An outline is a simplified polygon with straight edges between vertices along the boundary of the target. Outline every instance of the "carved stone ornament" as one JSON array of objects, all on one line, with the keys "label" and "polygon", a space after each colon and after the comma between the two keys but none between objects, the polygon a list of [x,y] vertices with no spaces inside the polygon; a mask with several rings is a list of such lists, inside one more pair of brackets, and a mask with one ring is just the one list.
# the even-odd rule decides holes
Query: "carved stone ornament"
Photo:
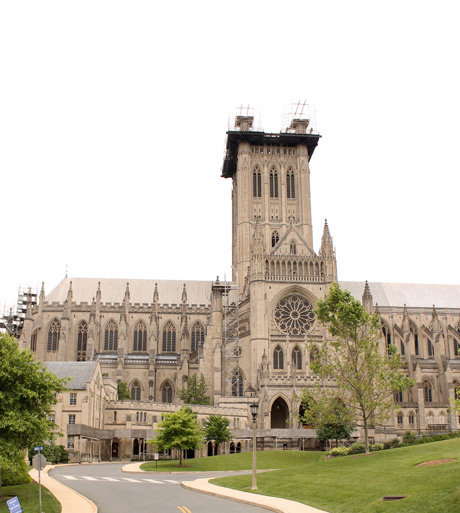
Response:
[{"label": "carved stone ornament", "polygon": [[312,304],[306,299],[295,293],[284,298],[279,302],[274,311],[274,316],[275,324],[282,333],[292,335],[305,335],[312,327],[315,320]]}]

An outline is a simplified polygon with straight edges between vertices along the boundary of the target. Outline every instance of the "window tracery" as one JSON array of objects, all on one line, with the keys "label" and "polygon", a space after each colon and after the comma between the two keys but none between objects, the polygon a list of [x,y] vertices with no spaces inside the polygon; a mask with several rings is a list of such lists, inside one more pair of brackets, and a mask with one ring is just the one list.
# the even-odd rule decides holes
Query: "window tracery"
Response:
[{"label": "window tracery", "polygon": [[37,348],[37,343],[38,329],[36,329],[32,334],[30,342],[30,350],[33,352],[35,352]]},{"label": "window tracery", "polygon": [[176,330],[173,324],[169,320],[163,329],[163,333],[162,350],[164,352],[176,352]]},{"label": "window tracery", "polygon": [[274,370],[280,370],[284,369],[284,355],[282,350],[280,346],[278,344],[275,349],[273,353],[273,366]]},{"label": "window tracery", "polygon": [[261,196],[261,175],[260,168],[256,167],[253,173],[253,197],[258,198],[262,197]]},{"label": "window tracery", "polygon": [[117,351],[118,347],[118,327],[114,320],[110,320],[106,326],[105,330],[104,345],[104,351]]},{"label": "window tracery", "polygon": [[143,321],[138,321],[134,329],[133,340],[133,352],[145,352],[147,348],[147,330],[146,326]]},{"label": "window tracery", "polygon": [[273,198],[278,198],[278,174],[276,170],[273,167],[270,173],[270,197]]},{"label": "window tracery", "polygon": [[293,349],[292,354],[292,362],[294,369],[299,370],[303,369],[302,368],[302,355],[300,350],[297,346]]},{"label": "window tracery", "polygon": [[140,384],[137,380],[135,381],[134,381],[131,387],[131,399],[136,401],[140,401],[141,397],[141,388]]},{"label": "window tracery", "polygon": [[276,245],[279,241],[279,234],[276,230],[272,232],[272,247],[275,247]]},{"label": "window tracery", "polygon": [[163,384],[162,389],[162,402],[165,403],[172,403],[173,397],[173,388],[170,382],[168,381],[167,381]]},{"label": "window tracery", "polygon": [[289,199],[295,199],[295,177],[292,168],[289,168],[286,175],[286,179],[287,197]]},{"label": "window tracery", "polygon": [[191,335],[191,351],[193,352],[197,350],[204,345],[205,334],[205,330],[203,325],[199,322],[197,322],[193,325]]},{"label": "window tracery", "polygon": [[423,381],[424,398],[425,403],[431,403],[433,398],[433,388],[431,383],[427,380]]},{"label": "window tracery", "polygon": [[243,395],[243,378],[241,370],[238,368],[236,369],[235,369],[232,375],[231,381],[232,385],[232,396],[235,397],[242,397]]},{"label": "window tracery", "polygon": [[86,350],[87,352],[87,345],[88,327],[87,322],[83,321],[78,325],[77,344],[77,350],[76,361],[86,361],[87,357]]},{"label": "window tracery", "polygon": [[275,324],[282,333],[293,335],[304,335],[310,330],[314,323],[315,318],[311,303],[305,298],[297,294],[292,294],[280,300],[274,311],[274,316]]},{"label": "window tracery", "polygon": [[61,326],[60,322],[56,319],[51,323],[48,333],[47,347],[47,351],[58,351],[59,343]]}]

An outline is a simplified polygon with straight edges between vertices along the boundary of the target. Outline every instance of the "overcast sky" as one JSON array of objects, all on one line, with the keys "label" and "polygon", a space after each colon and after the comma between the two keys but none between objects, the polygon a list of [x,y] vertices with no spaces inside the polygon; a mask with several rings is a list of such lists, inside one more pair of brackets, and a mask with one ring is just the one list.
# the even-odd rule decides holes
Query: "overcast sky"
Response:
[{"label": "overcast sky", "polygon": [[2,244],[0,274],[0,308],[15,303],[19,285],[39,287],[43,280],[49,293],[68,272],[71,277],[96,277],[211,280],[231,276],[231,181],[220,178],[226,131],[240,104],[252,106],[265,132],[282,130],[282,117],[291,104],[305,99],[316,111],[317,125],[322,137],[311,162],[312,198],[315,251],[318,247],[324,221],[327,217],[337,253],[339,280],[349,280],[460,284],[459,238],[458,234],[460,175],[458,152],[460,138],[459,1],[276,1],[213,2],[195,1],[13,1],[0,3],[0,153]]}]

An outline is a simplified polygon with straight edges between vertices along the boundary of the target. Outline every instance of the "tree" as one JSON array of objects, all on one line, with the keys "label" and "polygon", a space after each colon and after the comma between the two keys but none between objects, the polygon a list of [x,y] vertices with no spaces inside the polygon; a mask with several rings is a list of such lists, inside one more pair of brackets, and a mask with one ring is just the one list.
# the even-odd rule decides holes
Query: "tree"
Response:
[{"label": "tree", "polygon": [[317,431],[317,436],[320,441],[324,442],[331,439],[336,440],[349,439],[355,427],[354,414],[337,395],[336,391],[321,387],[310,389],[304,389],[302,394],[301,403],[303,413],[300,416],[300,420],[307,425],[314,427]]},{"label": "tree", "polygon": [[207,390],[207,386],[203,374],[198,381],[196,373],[189,377],[188,376],[187,384],[187,388],[177,390],[177,394],[181,400],[183,400],[186,404],[199,405],[206,405],[210,404],[210,398],[206,394]]},{"label": "tree", "polygon": [[380,319],[377,314],[370,315],[359,302],[353,298],[349,292],[341,289],[335,282],[329,290],[328,294],[324,300],[318,300],[315,313],[319,323],[327,328],[329,335],[324,341],[318,352],[318,357],[311,364],[312,370],[324,377],[334,378],[341,399],[348,408],[354,411],[358,423],[364,430],[366,454],[369,452],[368,430],[371,423],[378,425],[388,419],[394,406],[393,392],[413,386],[414,381],[407,377],[402,370],[401,359],[394,346],[390,346],[385,354],[381,354],[379,347],[379,340],[381,329]]},{"label": "tree", "polygon": [[220,415],[210,415],[207,419],[205,423],[205,428],[204,432],[206,441],[214,440],[216,448],[215,453],[216,455],[217,453],[218,446],[222,443],[230,441],[232,438],[232,434],[229,428],[230,423],[229,419]]},{"label": "tree", "polygon": [[53,438],[53,430],[57,427],[49,418],[51,408],[56,402],[56,394],[65,390],[66,380],[60,378],[43,368],[40,362],[34,361],[33,354],[28,350],[20,351],[16,338],[0,333],[0,472],[2,464],[8,466],[15,454],[24,450],[32,443],[38,440],[45,441]]},{"label": "tree", "polygon": [[196,449],[203,446],[204,438],[203,430],[197,421],[196,415],[189,407],[183,407],[177,412],[164,415],[164,420],[158,425],[159,433],[153,440],[149,440],[148,443],[154,445],[158,450],[179,449],[179,466],[182,466],[183,456],[183,450]]},{"label": "tree", "polygon": [[120,381],[117,386],[117,390],[118,400],[130,400],[131,396],[126,383]]}]

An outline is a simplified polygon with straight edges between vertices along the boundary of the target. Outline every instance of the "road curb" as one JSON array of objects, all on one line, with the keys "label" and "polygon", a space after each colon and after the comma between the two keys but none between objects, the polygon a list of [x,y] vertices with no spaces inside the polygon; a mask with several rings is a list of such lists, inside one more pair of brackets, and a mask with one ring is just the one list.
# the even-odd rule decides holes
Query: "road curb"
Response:
[{"label": "road curb", "polygon": [[[61,504],[62,508],[61,513],[98,513],[98,508],[94,503],[84,496],[48,475],[49,471],[56,467],[56,465],[47,465],[41,472],[40,478],[41,484],[51,492]],[[38,482],[38,470],[32,469],[28,473],[34,481]]]}]

